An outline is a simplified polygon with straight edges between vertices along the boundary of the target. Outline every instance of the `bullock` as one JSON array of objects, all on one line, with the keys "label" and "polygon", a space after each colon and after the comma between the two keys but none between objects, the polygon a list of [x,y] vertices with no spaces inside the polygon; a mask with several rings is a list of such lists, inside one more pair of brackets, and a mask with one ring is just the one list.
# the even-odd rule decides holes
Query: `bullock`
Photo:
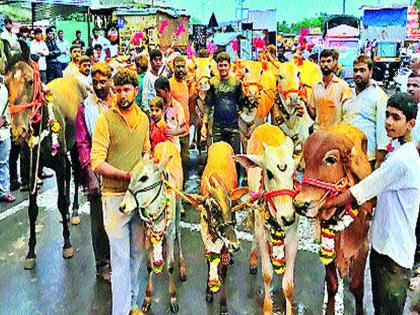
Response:
[{"label": "bullock", "polygon": [[[203,117],[206,111],[206,106],[205,102],[206,94],[210,87],[209,82],[210,78],[218,74],[217,66],[212,57],[204,58],[194,58],[187,64],[187,81],[189,85],[189,93],[190,97],[189,101],[190,119],[191,126],[193,126],[198,150],[201,151],[202,147],[201,139],[204,138],[202,134],[203,121]],[[209,116],[208,127],[210,133],[212,129],[212,120]],[[211,139],[208,136],[208,141]]]},{"label": "bullock", "polygon": [[[28,210],[30,225],[29,250],[24,263],[24,269],[34,269],[36,262],[35,248],[36,242],[35,224],[38,215],[37,196],[37,175],[43,166],[52,168],[56,174],[58,194],[58,206],[63,224],[63,235],[64,239],[63,254],[64,258],[71,258],[73,253],[67,221],[69,217],[70,177],[70,162],[66,156],[70,150],[73,163],[80,168],[74,134],[74,125],[78,106],[87,94],[85,89],[77,79],[66,79],[60,78],[51,82],[46,86],[50,93],[44,93],[37,64],[32,61],[27,62],[18,61],[20,56],[16,56],[16,60],[9,60],[8,67],[6,73],[5,82],[9,92],[9,103],[11,115],[12,137],[23,146],[23,150],[28,153],[22,155],[21,159],[26,159],[26,165],[30,165],[30,183],[29,206]],[[73,206],[72,223],[76,224],[80,223],[78,212],[78,188],[80,171],[75,171],[75,193]]]},{"label": "bullock", "polygon": [[352,186],[371,173],[371,168],[366,155],[366,147],[367,141],[363,133],[354,127],[344,124],[321,128],[306,140],[303,147],[303,157],[305,165],[304,176],[300,193],[295,198],[296,212],[316,220],[316,239],[321,238],[321,247],[320,252],[321,260],[325,265],[328,296],[327,309],[327,314],[334,314],[334,300],[338,287],[337,270],[342,278],[349,274],[350,280],[350,289],[355,298],[357,314],[363,314],[363,297],[365,264],[368,251],[368,240],[367,235],[369,228],[372,204],[366,203],[358,208],[354,205],[347,205],[342,209],[322,209],[325,201]]},{"label": "bullock", "polygon": [[282,132],[278,127],[268,124],[263,124],[255,129],[248,143],[247,155],[237,155],[233,158],[247,168],[250,194],[255,199],[256,207],[253,213],[254,227],[254,237],[250,259],[250,274],[255,274],[257,270],[257,259],[256,248],[258,244],[261,259],[265,293],[263,315],[272,314],[272,302],[270,296],[270,288],[274,269],[278,275],[284,273],[282,286],[286,301],[286,314],[292,314],[292,305],[294,289],[294,264],[296,257],[298,245],[298,223],[293,204],[293,198],[296,194],[294,184],[295,162],[293,156],[294,146],[293,141]]},{"label": "bullock", "polygon": [[206,302],[212,302],[214,292],[221,291],[220,300],[220,314],[224,315],[228,314],[225,287],[227,268],[230,262],[232,252],[239,250],[239,242],[236,235],[235,226],[235,219],[233,212],[237,209],[243,208],[239,205],[232,209],[232,202],[241,198],[247,191],[247,189],[237,188],[237,174],[233,157],[234,152],[231,146],[224,142],[217,142],[210,146],[208,152],[208,160],[202,177],[201,184],[200,194],[184,194],[178,190],[177,192],[187,201],[199,210],[201,214],[201,234],[204,245],[208,266],[208,279],[206,289]]},{"label": "bullock", "polygon": [[169,277],[170,310],[178,313],[179,309],[176,293],[176,288],[173,276],[175,265],[175,237],[179,250],[179,269],[181,281],[186,281],[186,267],[181,245],[180,216],[180,205],[181,199],[176,196],[175,192],[171,187],[181,189],[183,180],[181,157],[177,147],[172,143],[168,141],[156,145],[151,160],[146,156],[133,170],[128,190],[120,206],[120,211],[127,214],[137,210],[145,224],[145,246],[148,252],[147,267],[149,274],[145,296],[142,307],[142,312],[148,312],[151,306],[152,300],[153,274],[162,272],[165,264]]}]

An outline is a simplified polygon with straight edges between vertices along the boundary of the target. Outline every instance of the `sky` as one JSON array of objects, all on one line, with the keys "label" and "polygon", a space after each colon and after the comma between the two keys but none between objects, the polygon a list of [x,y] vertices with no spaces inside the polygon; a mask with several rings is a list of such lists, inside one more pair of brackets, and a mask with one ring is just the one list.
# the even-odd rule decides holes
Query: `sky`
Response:
[{"label": "sky", "polygon": [[[288,23],[300,21],[306,17],[313,17],[320,12],[325,12],[331,14],[341,14],[343,7],[343,0],[245,0],[243,6],[245,8],[256,9],[277,8],[277,20],[280,21],[286,20]],[[207,24],[212,12],[215,12],[218,21],[226,21],[235,19],[235,11],[237,0],[169,0],[168,2],[179,8],[183,8],[187,10],[190,15],[194,16],[203,21]],[[360,17],[362,13],[359,9],[363,4],[375,5],[406,4],[415,1],[413,0],[346,0],[346,13]]]}]

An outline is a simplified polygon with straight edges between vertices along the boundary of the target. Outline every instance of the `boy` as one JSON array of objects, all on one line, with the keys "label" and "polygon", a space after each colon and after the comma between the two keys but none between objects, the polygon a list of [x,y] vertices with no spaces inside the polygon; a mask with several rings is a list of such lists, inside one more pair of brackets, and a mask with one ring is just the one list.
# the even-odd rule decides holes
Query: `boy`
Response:
[{"label": "boy", "polygon": [[388,136],[392,139],[386,159],[377,170],[357,184],[335,198],[325,203],[324,208],[331,208],[340,207],[355,201],[360,205],[377,196],[377,205],[372,220],[371,238],[372,242],[370,261],[373,301],[376,314],[403,314],[409,283],[410,270],[413,266],[416,243],[415,229],[419,210],[420,196],[420,158],[415,145],[410,141],[411,131],[415,125],[418,108],[413,98],[408,93],[396,93],[387,101],[385,128]]},{"label": "boy", "polygon": [[166,123],[163,118],[164,100],[160,97],[154,97],[151,101],[151,105],[150,107],[151,111],[150,134],[151,147],[152,151],[158,143],[168,141],[166,140],[172,141],[171,137],[167,136],[166,134],[168,127]]}]

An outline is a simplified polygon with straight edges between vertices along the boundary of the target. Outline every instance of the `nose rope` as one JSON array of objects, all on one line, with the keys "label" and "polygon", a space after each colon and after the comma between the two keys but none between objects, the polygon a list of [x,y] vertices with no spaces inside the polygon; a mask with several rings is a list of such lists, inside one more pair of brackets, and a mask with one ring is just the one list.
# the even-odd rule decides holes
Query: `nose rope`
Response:
[{"label": "nose rope", "polygon": [[336,183],[335,184],[327,182],[321,180],[308,177],[304,177],[302,180],[302,185],[307,185],[312,186],[326,190],[327,190],[326,195],[324,198],[331,199],[335,197],[340,193],[344,192],[347,189],[348,185],[347,178],[345,177],[342,178]]}]

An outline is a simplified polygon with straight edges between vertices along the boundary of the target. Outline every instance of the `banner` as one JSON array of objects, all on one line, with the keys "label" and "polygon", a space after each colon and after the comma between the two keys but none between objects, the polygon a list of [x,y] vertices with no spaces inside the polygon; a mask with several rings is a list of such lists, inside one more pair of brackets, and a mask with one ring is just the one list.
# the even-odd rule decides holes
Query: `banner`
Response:
[{"label": "banner", "polygon": [[408,6],[407,15],[407,39],[410,40],[420,40],[420,33],[418,20],[418,16],[419,12],[418,11],[413,4]]}]

